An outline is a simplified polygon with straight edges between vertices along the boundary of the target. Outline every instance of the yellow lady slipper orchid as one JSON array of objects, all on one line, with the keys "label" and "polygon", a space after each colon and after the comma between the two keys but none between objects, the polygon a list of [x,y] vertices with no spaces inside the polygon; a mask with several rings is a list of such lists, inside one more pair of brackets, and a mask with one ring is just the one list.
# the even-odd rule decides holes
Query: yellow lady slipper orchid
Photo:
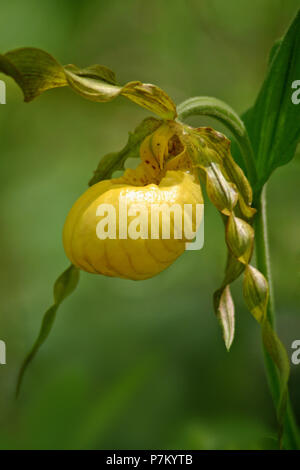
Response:
[{"label": "yellow lady slipper orchid", "polygon": [[[76,266],[88,272],[135,280],[147,279],[159,273],[175,261],[184,251],[186,242],[193,238],[190,234],[195,234],[203,216],[203,198],[198,178],[180,141],[170,126],[165,123],[144,140],[140,148],[141,163],[135,170],[127,169],[122,177],[102,181],[89,188],[76,202],[68,215],[65,225],[63,235],[64,248],[69,259]],[[100,232],[106,226],[109,230]],[[113,219],[108,219],[109,212]]]}]

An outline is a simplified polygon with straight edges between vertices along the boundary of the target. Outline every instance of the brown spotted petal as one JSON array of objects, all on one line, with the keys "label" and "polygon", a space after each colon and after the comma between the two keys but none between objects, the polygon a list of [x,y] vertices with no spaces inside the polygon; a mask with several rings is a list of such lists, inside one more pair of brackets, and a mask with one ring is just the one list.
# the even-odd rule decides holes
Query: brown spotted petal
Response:
[{"label": "brown spotted petal", "polygon": [[224,176],[235,185],[239,194],[239,206],[242,216],[250,220],[257,211],[251,206],[252,202],[252,188],[243,171],[236,163],[231,155],[230,146],[230,141],[222,134],[209,127],[203,127],[192,130],[193,136],[198,138],[198,145],[202,147],[202,155],[200,158],[203,163],[204,157],[209,163],[212,162],[219,163],[222,167]]}]

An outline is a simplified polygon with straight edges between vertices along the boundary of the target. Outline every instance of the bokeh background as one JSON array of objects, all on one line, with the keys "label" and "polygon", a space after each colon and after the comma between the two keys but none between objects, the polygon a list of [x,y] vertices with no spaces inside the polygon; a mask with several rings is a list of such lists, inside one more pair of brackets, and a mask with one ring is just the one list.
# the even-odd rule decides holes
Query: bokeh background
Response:
[{"label": "bokeh background", "polygon": [[[60,308],[54,330],[27,373],[20,399],[15,402],[14,393],[18,368],[38,332],[43,313],[51,303],[53,282],[68,264],[62,245],[62,229],[67,212],[86,185],[101,156],[124,146],[128,134],[149,113],[124,98],[103,105],[86,101],[66,88],[48,92],[30,104],[23,104],[21,92],[12,80],[1,74],[7,85],[7,104],[0,107],[1,282],[0,338],[7,342],[7,365],[0,367],[0,448],[51,449],[165,449],[257,449],[274,447],[275,425],[274,413],[264,373],[259,328],[244,307],[239,281],[234,288],[237,316],[236,337],[230,354],[225,351],[217,322],[212,310],[212,293],[221,280],[225,258],[225,247],[222,223],[214,208],[207,203],[205,214],[205,244],[203,250],[186,252],[173,266],[155,278],[140,282],[113,279],[82,273],[79,288]],[[253,103],[265,74],[268,52],[274,40],[283,34],[299,5],[299,0],[203,0],[101,1],[11,0],[1,4],[0,25],[0,52],[23,46],[40,47],[51,53],[61,62],[84,66],[96,63],[104,64],[116,71],[119,81],[139,80],[154,83],[165,89],[177,103],[196,95],[210,95],[225,100],[240,113]],[[296,156],[293,162],[274,173],[268,188],[270,240],[279,332],[291,356],[291,341],[300,339],[299,284],[300,249],[299,244],[300,158]],[[300,366],[292,366],[291,395],[297,415],[300,420]],[[191,124],[213,124],[207,120],[192,119]]]}]

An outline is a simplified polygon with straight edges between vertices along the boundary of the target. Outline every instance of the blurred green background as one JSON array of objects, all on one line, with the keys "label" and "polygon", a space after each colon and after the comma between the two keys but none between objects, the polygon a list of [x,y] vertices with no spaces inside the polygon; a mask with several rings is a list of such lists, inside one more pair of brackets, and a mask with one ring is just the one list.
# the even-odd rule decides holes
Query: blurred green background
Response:
[{"label": "blurred green background", "polygon": [[[18,368],[38,332],[43,313],[52,301],[52,283],[68,264],[61,242],[62,227],[69,208],[83,191],[101,156],[124,146],[128,134],[149,113],[123,98],[107,104],[90,103],[68,89],[51,90],[30,104],[22,103],[22,94],[13,81],[1,74],[7,85],[7,104],[0,107],[1,179],[1,301],[0,338],[7,343],[7,365],[0,366],[0,448],[63,449],[73,448],[140,449],[257,449],[274,447],[275,417],[264,373],[259,329],[244,307],[239,281],[235,287],[237,322],[236,337],[230,354],[225,351],[217,321],[212,310],[212,293],[221,281],[225,259],[224,227],[214,208],[207,203],[205,213],[205,243],[203,251],[188,251],[169,269],[151,280],[137,282],[107,278],[82,273],[79,288],[60,308],[54,330],[27,373],[20,399],[15,402],[14,393]],[[207,0],[97,1],[12,0],[1,4],[0,25],[0,52],[23,46],[40,47],[51,53],[61,62],[84,66],[96,63],[104,64],[116,71],[119,81],[139,80],[160,85],[178,102],[195,95],[210,95],[225,100],[240,113],[253,103],[265,74],[268,52],[274,40],[283,34],[299,5],[299,0]],[[299,284],[300,247],[299,186],[300,160],[297,156],[293,162],[274,173],[268,188],[270,238],[279,332],[291,356],[291,341],[300,339]],[[297,416],[300,421],[300,366],[292,366],[291,394]],[[190,124],[213,124],[207,120],[193,119]]]}]

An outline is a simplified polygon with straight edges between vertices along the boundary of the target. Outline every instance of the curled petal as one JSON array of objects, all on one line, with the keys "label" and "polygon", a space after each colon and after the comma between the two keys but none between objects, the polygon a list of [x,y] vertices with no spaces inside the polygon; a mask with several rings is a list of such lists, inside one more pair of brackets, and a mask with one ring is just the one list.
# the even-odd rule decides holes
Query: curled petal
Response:
[{"label": "curled petal", "polygon": [[226,215],[229,215],[238,201],[238,194],[235,188],[231,183],[226,180],[223,174],[219,165],[215,163],[211,163],[210,167],[206,168],[206,187],[208,195],[210,199],[220,212]]},{"label": "curled petal", "polygon": [[265,320],[266,316],[266,311],[268,300],[269,293],[267,280],[257,269],[249,265],[248,265],[245,270],[244,280],[243,285],[243,293],[245,301],[249,310],[257,321],[261,323]]},{"label": "curled petal", "polygon": [[229,248],[236,258],[239,261],[245,264],[248,264],[251,258],[253,249],[254,237],[254,229],[245,221],[231,214],[228,219],[226,230],[226,238],[227,244]]},{"label": "curled petal", "polygon": [[223,332],[223,337],[226,348],[229,350],[233,341],[235,329],[235,313],[234,304],[231,296],[229,284],[224,289],[220,289],[214,293],[214,297],[215,311]]}]

